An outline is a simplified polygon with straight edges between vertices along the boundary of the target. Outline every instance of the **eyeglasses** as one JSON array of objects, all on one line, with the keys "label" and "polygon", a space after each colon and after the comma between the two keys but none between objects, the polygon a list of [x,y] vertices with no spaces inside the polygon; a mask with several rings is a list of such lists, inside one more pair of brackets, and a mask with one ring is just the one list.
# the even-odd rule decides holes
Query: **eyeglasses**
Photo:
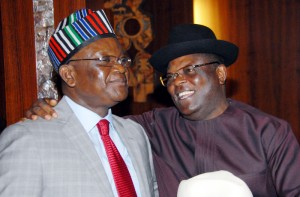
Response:
[{"label": "eyeglasses", "polygon": [[[216,64],[221,64],[220,62],[216,61],[207,63],[195,65],[189,65],[182,68],[178,70],[174,73],[168,73],[165,75],[160,77],[160,81],[162,85],[166,87],[168,86],[175,81],[176,78],[180,75],[186,77],[190,77],[195,75],[196,73],[195,67],[196,68],[209,65]],[[179,74],[179,70],[180,72],[182,69],[182,74]]]},{"label": "eyeglasses", "polygon": [[68,61],[67,62],[66,64],[70,63],[68,62],[77,61],[87,60],[90,61],[97,61],[97,63],[101,66],[105,66],[110,67],[116,64],[119,64],[123,66],[123,67],[127,67],[131,66],[131,59],[128,57],[120,57],[120,58],[113,56],[103,56],[103,57],[87,59],[72,59]]}]

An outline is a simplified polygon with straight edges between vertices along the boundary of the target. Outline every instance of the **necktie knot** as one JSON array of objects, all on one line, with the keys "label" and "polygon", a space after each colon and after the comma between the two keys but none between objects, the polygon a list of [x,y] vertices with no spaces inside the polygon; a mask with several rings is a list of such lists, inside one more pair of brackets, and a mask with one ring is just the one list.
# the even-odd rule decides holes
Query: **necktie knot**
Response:
[{"label": "necktie knot", "polygon": [[100,120],[97,124],[98,129],[101,136],[105,136],[109,134],[109,121],[105,119],[101,119],[103,120]]}]

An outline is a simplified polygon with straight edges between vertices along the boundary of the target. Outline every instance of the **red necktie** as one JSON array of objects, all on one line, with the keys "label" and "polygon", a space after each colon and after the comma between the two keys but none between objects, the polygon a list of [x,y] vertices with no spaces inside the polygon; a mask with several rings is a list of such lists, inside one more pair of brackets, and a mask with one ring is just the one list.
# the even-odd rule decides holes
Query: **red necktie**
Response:
[{"label": "red necktie", "polygon": [[119,196],[120,197],[135,197],[137,196],[135,190],[130,174],[125,163],[115,145],[111,139],[109,135],[109,123],[106,119],[102,119],[97,123],[97,127],[101,136],[102,141],[103,141],[106,152],[115,183]]}]

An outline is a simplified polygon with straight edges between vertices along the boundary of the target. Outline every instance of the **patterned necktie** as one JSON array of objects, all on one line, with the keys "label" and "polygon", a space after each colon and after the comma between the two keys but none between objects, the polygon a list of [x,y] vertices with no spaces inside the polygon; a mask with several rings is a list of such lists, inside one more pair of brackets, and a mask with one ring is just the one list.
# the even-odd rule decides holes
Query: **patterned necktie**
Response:
[{"label": "patterned necktie", "polygon": [[97,123],[97,127],[101,136],[102,141],[103,141],[106,152],[115,183],[119,196],[120,197],[135,197],[137,196],[135,190],[130,174],[125,163],[115,145],[111,139],[109,135],[109,123],[106,119],[102,119]]}]

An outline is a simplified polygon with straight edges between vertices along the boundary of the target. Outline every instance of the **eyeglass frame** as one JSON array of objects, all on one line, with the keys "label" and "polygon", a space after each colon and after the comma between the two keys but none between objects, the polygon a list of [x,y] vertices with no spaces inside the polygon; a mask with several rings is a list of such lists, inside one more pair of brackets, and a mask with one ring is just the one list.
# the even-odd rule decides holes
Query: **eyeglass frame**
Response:
[{"label": "eyeglass frame", "polygon": [[[116,64],[117,62],[120,66],[121,65],[126,68],[130,67],[132,62],[131,58],[130,57],[120,57],[120,58],[113,56],[101,56],[103,57],[95,58],[91,58],[75,59],[71,59],[66,62],[66,64],[68,64],[73,61],[99,61],[100,63],[102,62],[106,62],[101,58],[110,58],[109,61],[110,59],[110,61],[105,64],[107,65],[102,65],[100,66],[107,67],[111,67]],[[121,61],[122,58],[128,59],[127,60],[126,64],[129,64],[127,65],[123,65]],[[116,59],[113,61],[111,61],[111,59],[112,58]],[[109,64],[113,64],[113,65],[109,65]]]},{"label": "eyeglass frame", "polygon": [[[170,79],[171,77],[174,81],[179,75],[183,75],[178,73],[180,72],[178,71],[183,70],[186,68],[191,67],[191,69],[195,70],[195,68],[201,67],[214,64],[218,64],[218,65],[222,63],[218,61],[214,61],[212,62],[204,63],[204,64],[188,65],[179,69],[174,73],[168,73],[162,76],[160,76],[160,81],[163,86],[166,87],[168,86],[168,83],[163,82],[165,81],[167,82],[168,80],[166,76],[168,75],[172,75],[168,78]],[[185,75],[184,72],[183,74]]]}]

